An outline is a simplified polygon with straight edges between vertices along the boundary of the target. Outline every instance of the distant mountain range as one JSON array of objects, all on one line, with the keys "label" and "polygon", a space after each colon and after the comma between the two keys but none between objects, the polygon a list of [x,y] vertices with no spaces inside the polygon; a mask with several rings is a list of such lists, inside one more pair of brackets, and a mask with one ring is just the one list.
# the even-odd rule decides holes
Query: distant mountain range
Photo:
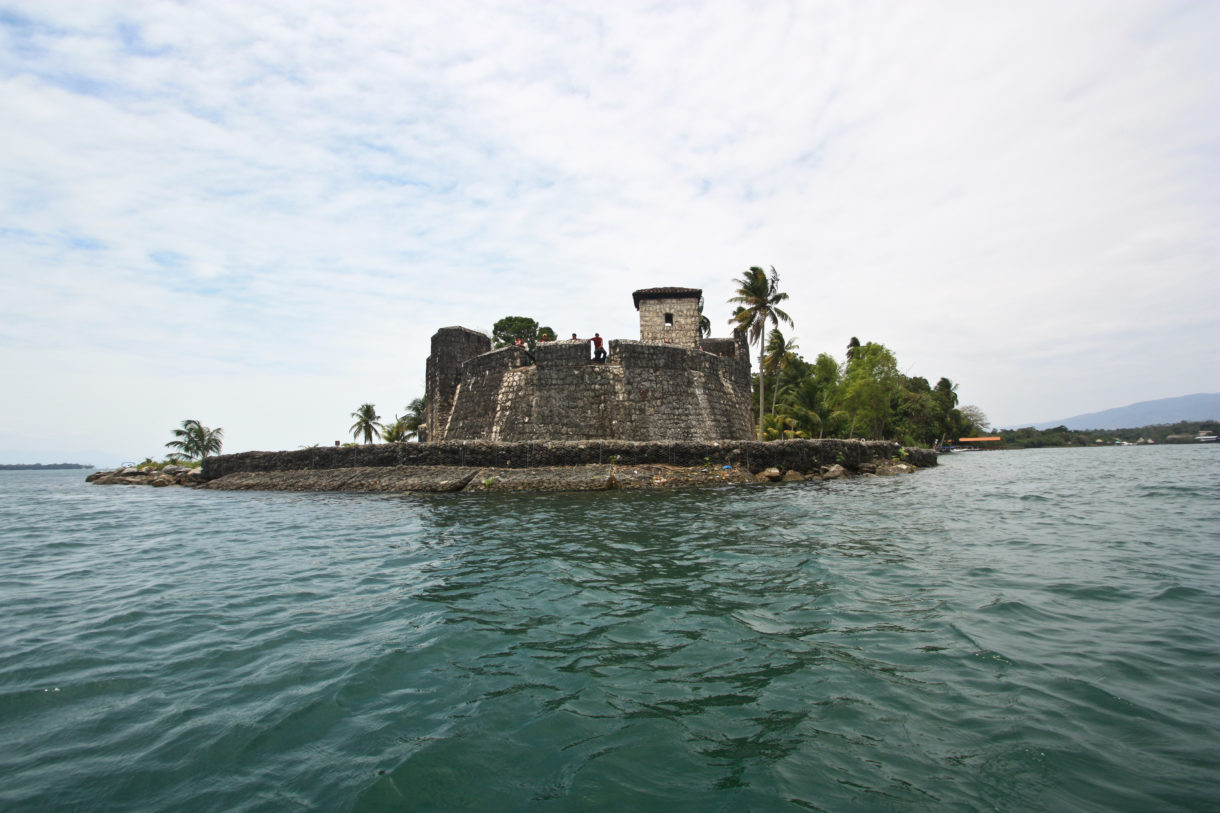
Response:
[{"label": "distant mountain range", "polygon": [[1063,425],[1071,430],[1112,430],[1189,421],[1220,420],[1220,393],[1202,393],[1135,403],[1130,405],[1053,421],[1034,424],[1035,429],[1043,430]]}]

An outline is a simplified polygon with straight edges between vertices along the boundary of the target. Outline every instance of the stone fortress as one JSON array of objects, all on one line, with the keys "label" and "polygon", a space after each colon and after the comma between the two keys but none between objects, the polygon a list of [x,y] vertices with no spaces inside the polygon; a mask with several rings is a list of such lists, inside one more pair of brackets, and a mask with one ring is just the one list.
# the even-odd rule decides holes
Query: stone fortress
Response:
[{"label": "stone fortress", "polygon": [[[836,479],[853,473],[890,474],[936,464],[935,451],[903,448],[893,441],[813,440],[756,441],[753,437],[748,346],[740,330],[728,339],[700,338],[700,290],[668,287],[634,291],[633,298],[640,317],[640,340],[609,340],[605,362],[594,361],[588,339],[541,343],[530,355],[521,346],[492,350],[488,335],[461,327],[441,328],[432,338],[427,367],[427,442],[367,444],[208,456],[200,468],[198,487],[227,490],[343,491],[391,493],[573,491],[678,487],[689,485]],[[125,472],[111,472],[117,477],[96,482],[134,482]]]},{"label": "stone fortress", "polygon": [[426,371],[427,441],[574,441],[597,440],[712,442],[753,438],[748,343],[740,330],[725,339],[700,338],[701,289],[665,287],[634,291],[633,297],[640,321],[640,340],[606,340],[609,353],[604,362],[593,361],[589,339],[539,343],[531,355],[516,345],[493,350],[488,335],[462,327],[442,327],[432,338]]}]

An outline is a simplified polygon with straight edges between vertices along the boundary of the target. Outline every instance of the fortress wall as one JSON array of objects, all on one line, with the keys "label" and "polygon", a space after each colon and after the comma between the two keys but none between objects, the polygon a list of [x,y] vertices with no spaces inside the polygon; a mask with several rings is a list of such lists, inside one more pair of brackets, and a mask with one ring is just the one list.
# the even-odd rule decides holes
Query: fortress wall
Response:
[{"label": "fortress wall", "polygon": [[576,365],[566,356],[550,359],[543,355],[538,364],[503,370],[499,373],[467,370],[454,414],[445,436],[445,440],[468,440],[485,439],[495,441],[552,440],[573,440],[613,436],[611,407],[624,390],[622,383],[622,369],[616,365],[590,363],[586,356]]},{"label": "fortress wall", "polygon": [[[749,347],[745,331],[738,329],[734,329],[732,338],[736,346],[733,356],[738,362],[735,366],[733,374],[735,386],[739,392],[744,393],[748,398],[752,388],[750,365]],[[750,422],[752,426],[753,422],[751,414]],[[747,413],[752,409],[747,406]]]},{"label": "fortress wall", "polygon": [[464,438],[489,437],[495,416],[497,399],[504,388],[506,379],[524,369],[525,353],[518,347],[504,347],[468,360],[461,365],[461,383],[456,393],[450,417],[440,432],[433,436],[437,440]]},{"label": "fortress wall", "polygon": [[691,349],[629,341],[611,342],[611,357],[624,368],[625,385],[623,414],[617,417],[618,432],[613,437],[641,439],[712,440],[748,438],[752,436],[748,390],[735,390],[734,379],[736,361]]},{"label": "fortress wall", "polygon": [[689,364],[701,362],[700,356],[704,355],[690,348],[669,344],[647,343],[643,341],[621,340],[613,340],[609,342],[610,356],[614,359],[614,363],[629,367],[676,371],[685,370]]},{"label": "fortress wall", "polygon": [[737,349],[737,344],[734,338],[704,338],[700,340],[700,345],[704,351],[716,355],[730,358],[734,357]]},{"label": "fortress wall", "polygon": [[748,437],[752,434],[748,390],[739,387],[743,363],[748,383],[748,362],[679,347],[615,340],[609,342],[609,358],[605,364],[590,363],[584,343],[558,342],[538,346],[535,365],[513,366],[500,350],[466,362],[452,416],[440,440],[547,441],[607,439],[707,441]]},{"label": "fortress wall", "polygon": [[526,366],[527,362],[527,357],[524,350],[515,346],[509,346],[496,349],[466,360],[461,366],[460,377],[463,382],[469,378],[505,371],[509,369]]},{"label": "fortress wall", "polygon": [[534,352],[537,365],[541,367],[548,366],[562,366],[573,367],[588,364],[591,358],[590,343],[586,340],[570,340],[565,340],[538,344]]},{"label": "fortress wall", "polygon": [[[321,447],[279,452],[252,452],[208,457],[203,463],[202,474],[205,481],[236,473],[317,470],[345,468],[436,467],[454,466],[471,467],[522,468],[611,464],[625,466],[659,463],[678,466],[732,466],[754,474],[773,466],[783,470],[816,471],[819,466],[838,463],[852,471],[871,462],[891,459],[901,455],[899,444],[889,441],[825,440],[698,442],[637,442],[616,440],[571,442],[514,442],[460,441],[363,445],[343,447]],[[930,450],[907,449],[906,460],[917,466],[936,466],[936,454]]]},{"label": "fortress wall", "polygon": [[491,339],[486,335],[464,327],[446,327],[439,330],[431,338],[431,352],[426,363],[426,404],[425,417],[427,438],[443,436],[443,428],[448,422],[462,374],[463,362],[488,352],[491,348]]}]

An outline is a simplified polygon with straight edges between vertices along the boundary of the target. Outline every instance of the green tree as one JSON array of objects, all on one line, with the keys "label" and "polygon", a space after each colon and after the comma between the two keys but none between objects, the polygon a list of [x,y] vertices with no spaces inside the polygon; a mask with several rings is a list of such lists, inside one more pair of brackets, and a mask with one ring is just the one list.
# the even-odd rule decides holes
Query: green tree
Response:
[{"label": "green tree", "polygon": [[380,422],[380,417],[376,413],[374,405],[370,403],[365,403],[360,406],[357,411],[352,413],[352,417],[357,419],[350,429],[355,439],[363,435],[365,444],[371,443],[374,436],[379,438],[384,427]]},{"label": "green tree", "polygon": [[426,397],[413,399],[406,407],[404,416],[397,418],[395,423],[399,426],[402,435],[401,440],[425,440],[426,424],[426,412],[427,406]]},{"label": "green tree", "polygon": [[167,448],[173,449],[182,456],[188,459],[205,459],[210,454],[217,454],[221,451],[223,438],[223,428],[210,429],[194,419],[187,419],[181,423],[181,428],[172,430],[175,439],[165,444]]},{"label": "green tree", "polygon": [[795,336],[787,340],[778,328],[773,328],[769,333],[764,360],[767,372],[773,378],[773,400],[771,414],[775,414],[780,384],[780,375],[791,367],[796,357],[796,352],[799,348]]},{"label": "green tree", "polygon": [[981,434],[987,432],[987,427],[989,422],[986,415],[980,407],[973,405],[966,405],[961,408],[960,412],[968,427],[968,431],[972,434]]},{"label": "green tree", "polygon": [[938,445],[943,444],[946,438],[955,437],[957,419],[954,414],[959,401],[957,391],[958,385],[947,378],[942,376],[938,381],[933,390],[932,395],[935,406],[939,437]]},{"label": "green tree", "polygon": [[781,395],[777,413],[791,417],[796,421],[799,436],[815,437],[836,436],[846,432],[848,415],[837,406],[840,396],[840,366],[828,353],[821,353],[812,365],[797,357],[791,362],[792,378],[781,376]]},{"label": "green tree", "polygon": [[843,405],[851,417],[850,435],[854,435],[856,423],[862,423],[874,439],[882,438],[890,415],[891,403],[897,394],[900,380],[896,357],[884,345],[868,342],[855,349],[844,378]]},{"label": "green tree", "polygon": [[[532,353],[541,332],[538,323],[533,318],[518,316],[506,316],[495,323],[492,330],[493,346],[499,348],[514,345],[517,339],[521,339]],[[549,328],[542,328],[550,333],[550,340],[554,340],[554,332]]]},{"label": "green tree", "polygon": [[827,401],[834,401],[833,396],[841,381],[841,371],[838,364],[829,353],[820,353],[815,360],[810,375],[818,384],[819,388],[827,392]]},{"label": "green tree", "polygon": [[779,407],[778,414],[789,419],[798,437],[821,437],[824,424],[822,413],[824,406],[816,381],[811,377],[807,377],[794,387],[787,388],[783,403]]},{"label": "green tree", "polygon": [[893,419],[892,437],[909,446],[930,446],[936,442],[939,424],[936,402],[932,389],[927,380],[921,377],[906,377],[901,377],[900,391]]},{"label": "green tree", "polygon": [[782,411],[778,415],[766,415],[764,423],[764,441],[779,440],[802,438],[809,438],[808,434],[799,428],[797,420],[792,416]]},{"label": "green tree", "polygon": [[381,436],[382,441],[389,443],[398,443],[407,441],[406,434],[407,430],[404,422],[404,418],[396,416],[394,421],[386,425],[382,431]]},{"label": "green tree", "polygon": [[860,340],[856,337],[852,335],[846,348],[846,359],[849,364],[853,359],[855,352],[861,345]]},{"label": "green tree", "polygon": [[758,435],[760,440],[764,438],[763,418],[765,411],[764,336],[767,326],[778,327],[781,322],[789,325],[793,325],[791,317],[777,305],[788,299],[788,294],[780,291],[778,273],[772,265],[770,276],[761,267],[751,267],[736,281],[738,288],[735,296],[727,301],[740,305],[729,322],[735,326],[746,331],[749,341],[757,343],[759,348],[759,424]]}]

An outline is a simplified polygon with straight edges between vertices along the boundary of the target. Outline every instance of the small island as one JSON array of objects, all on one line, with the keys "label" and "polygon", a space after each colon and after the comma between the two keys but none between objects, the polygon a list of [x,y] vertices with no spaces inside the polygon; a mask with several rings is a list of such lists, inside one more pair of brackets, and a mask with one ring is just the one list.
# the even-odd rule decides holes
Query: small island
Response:
[{"label": "small island", "polygon": [[[711,339],[701,289],[669,286],[634,290],[631,299],[639,318],[639,339],[557,337],[525,317],[505,317],[489,335],[461,326],[442,327],[433,335],[426,365],[426,394],[389,428],[381,425],[373,403],[362,404],[350,431],[365,444],[314,445],[291,451],[220,454],[220,432],[191,419],[175,432],[173,468],[150,460],[142,466],[91,475],[90,482],[189,486],[231,490],[418,492],[588,491],[823,480],[907,473],[936,464],[935,442],[954,430],[981,423],[956,408],[955,385],[943,378],[934,389],[924,378],[902,379],[893,356],[884,346],[852,338],[844,366],[823,353],[814,366],[802,362],[774,325],[792,321],[775,305],[785,300],[775,271],[752,266],[739,282],[731,338]],[[751,371],[750,343],[758,347],[758,371]],[[177,471],[183,459],[198,460],[199,469]],[[919,410],[901,396],[906,380]]]}]

